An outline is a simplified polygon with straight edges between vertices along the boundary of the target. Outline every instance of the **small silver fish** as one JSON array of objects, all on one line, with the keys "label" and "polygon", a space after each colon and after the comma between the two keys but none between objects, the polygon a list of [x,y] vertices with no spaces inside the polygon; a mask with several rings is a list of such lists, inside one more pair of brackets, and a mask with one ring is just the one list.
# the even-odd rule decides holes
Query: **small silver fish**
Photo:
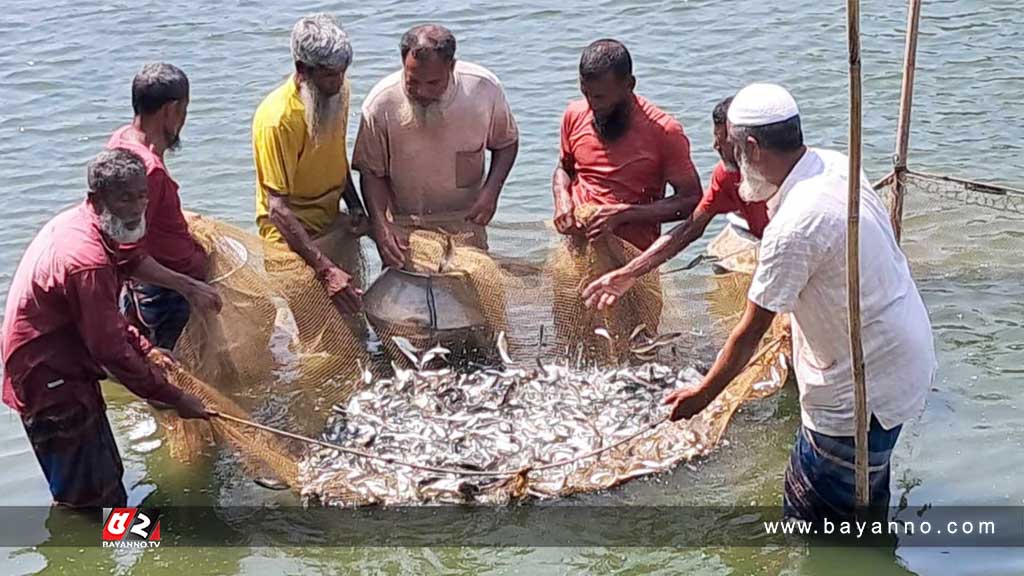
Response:
[{"label": "small silver fish", "polygon": [[504,331],[500,331],[497,337],[497,348],[502,362],[507,366],[514,363],[508,352],[508,344],[506,335]]},{"label": "small silver fish", "polygon": [[415,346],[406,338],[399,336],[393,336],[392,340],[405,357],[418,369],[421,367],[421,362],[419,356],[419,349]]}]

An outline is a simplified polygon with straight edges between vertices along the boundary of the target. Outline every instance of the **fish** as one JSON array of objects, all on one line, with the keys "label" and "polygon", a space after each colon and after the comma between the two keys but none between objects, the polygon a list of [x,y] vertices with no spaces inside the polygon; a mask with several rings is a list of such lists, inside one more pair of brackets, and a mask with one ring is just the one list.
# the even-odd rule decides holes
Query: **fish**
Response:
[{"label": "fish", "polygon": [[[416,369],[393,366],[392,374],[381,378],[361,369],[359,392],[330,410],[321,438],[328,443],[366,451],[401,462],[434,468],[470,470],[520,470],[545,462],[572,461],[596,449],[645,431],[666,413],[661,401],[668,390],[698,384],[702,376],[694,366],[667,366],[651,360],[636,365],[605,368],[562,361],[517,365],[508,353],[508,335],[499,332],[496,342],[502,364],[469,370],[425,367],[448,360],[448,349],[419,350],[406,339],[393,339]],[[347,504],[345,494],[356,494],[360,503],[405,504],[435,502],[504,502],[515,496],[553,497],[580,481],[569,476],[601,460],[593,458],[523,477],[447,476],[417,468],[363,458],[328,447],[310,448],[299,465],[305,494],[327,504]],[[607,487],[627,478],[666,470],[656,453],[648,452],[612,471],[595,472],[588,482]],[[695,455],[706,452],[702,439],[692,435],[686,446],[665,449],[667,462],[682,450]],[[676,340],[678,333],[643,338],[642,347]]]},{"label": "fish", "polygon": [[497,338],[497,348],[502,362],[507,366],[514,363],[508,352],[508,344],[506,335],[504,331],[500,331]]},{"label": "fish", "polygon": [[253,482],[259,486],[271,490],[278,491],[287,490],[290,486],[281,479],[269,477],[258,477],[253,479]]},{"label": "fish", "polygon": [[399,336],[393,336],[392,340],[396,345],[400,352],[419,370],[421,362],[419,356],[419,349],[415,346],[406,338]]},{"label": "fish", "polygon": [[456,251],[455,247],[454,236],[450,234],[446,234],[445,239],[445,247],[438,268],[438,273],[444,273],[450,270],[452,262],[455,256]]}]

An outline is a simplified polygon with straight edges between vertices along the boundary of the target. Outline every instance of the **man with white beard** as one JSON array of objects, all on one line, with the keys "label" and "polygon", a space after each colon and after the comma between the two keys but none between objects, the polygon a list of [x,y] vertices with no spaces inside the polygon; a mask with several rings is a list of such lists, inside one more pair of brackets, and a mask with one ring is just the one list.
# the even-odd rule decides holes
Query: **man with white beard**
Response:
[{"label": "man with white beard", "polygon": [[[855,510],[854,444],[855,420],[852,368],[849,346],[846,279],[846,238],[848,158],[839,152],[804,147],[797,103],[785,89],[775,84],[751,84],[736,95],[728,111],[729,140],[742,173],[740,194],[745,201],[767,201],[770,221],[764,231],[759,258],[743,316],[700,386],[676,391],[666,397],[673,420],[692,417],[706,408],[747,365],[777,314],[791,314],[795,373],[800,393],[802,422],[785,476],[783,512],[786,517],[814,522],[851,519]],[[857,175],[861,185],[860,254],[862,340],[870,424],[869,435],[870,507],[889,506],[890,456],[903,424],[921,413],[936,364],[929,317],[894,235],[886,209],[863,173]],[[586,289],[589,304],[602,307],[613,303],[631,283],[598,282]]]},{"label": "man with white beard", "polygon": [[[500,194],[518,153],[518,128],[498,78],[487,69],[455,58],[456,41],[449,29],[432,24],[414,27],[404,35],[399,45],[403,68],[384,78],[373,88],[363,103],[361,123],[353,154],[353,164],[360,173],[362,194],[370,214],[372,235],[385,266],[402,267],[408,247],[405,235],[409,227],[438,225],[472,232],[471,242],[486,249],[485,228],[494,216]],[[490,168],[485,174],[485,151],[491,151]]]},{"label": "man with white beard", "polygon": [[340,200],[344,200],[356,223],[363,221],[364,210],[355,190],[346,155],[346,139],[350,87],[345,76],[352,59],[352,48],[347,35],[331,15],[318,14],[299,19],[292,31],[290,44],[296,72],[262,101],[254,116],[252,128],[252,144],[257,177],[257,220],[260,236],[269,241],[286,245],[309,265],[338,309],[345,314],[357,312],[361,305],[361,293],[350,274],[341,268],[342,262],[351,262],[358,246],[329,249],[328,234],[339,224]]},{"label": "man with white beard", "polygon": [[125,321],[116,302],[126,276],[137,273],[140,266],[159,266],[142,252],[121,253],[121,244],[138,242],[145,232],[145,214],[148,197],[146,173],[142,159],[133,152],[119,149],[101,152],[88,168],[89,191],[87,200],[55,217],[42,228],[25,252],[12,281],[7,299],[0,343],[3,361],[3,402],[19,414],[50,488],[55,504],[74,507],[113,507],[126,505],[122,463],[106,417],[100,381],[110,375],[139,397],[173,406],[182,418],[209,418],[209,414],[201,401],[167,382],[145,359],[153,346]]}]

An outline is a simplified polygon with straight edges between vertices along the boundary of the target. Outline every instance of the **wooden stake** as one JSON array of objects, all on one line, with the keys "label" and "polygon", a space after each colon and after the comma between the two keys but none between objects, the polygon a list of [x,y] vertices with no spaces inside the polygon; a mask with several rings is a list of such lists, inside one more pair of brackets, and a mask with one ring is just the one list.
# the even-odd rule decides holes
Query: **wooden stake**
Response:
[{"label": "wooden stake", "polygon": [[891,220],[897,243],[901,238],[904,201],[906,192],[907,158],[908,153],[912,104],[921,6],[921,0],[909,0],[908,15],[901,96],[897,133],[896,148],[894,156],[894,203],[892,209]]},{"label": "wooden stake", "polygon": [[860,295],[859,226],[861,156],[861,103],[860,12],[859,0],[847,0],[850,103],[847,242],[847,273],[849,333],[854,385],[856,428],[855,443],[856,493],[857,506],[863,511],[869,505],[868,462],[868,417],[863,355],[861,336]]}]

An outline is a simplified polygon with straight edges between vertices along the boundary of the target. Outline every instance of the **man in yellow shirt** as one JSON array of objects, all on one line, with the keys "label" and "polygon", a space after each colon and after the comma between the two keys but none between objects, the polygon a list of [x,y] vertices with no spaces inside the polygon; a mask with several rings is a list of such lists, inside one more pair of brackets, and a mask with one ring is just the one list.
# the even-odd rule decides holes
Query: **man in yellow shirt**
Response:
[{"label": "man in yellow shirt", "polygon": [[364,211],[354,187],[346,154],[346,136],[350,89],[345,74],[352,58],[352,48],[347,35],[331,15],[319,14],[301,18],[292,29],[290,44],[296,72],[262,101],[254,116],[252,130],[253,152],[257,176],[257,221],[260,235],[269,242],[284,243],[314,269],[329,296],[342,313],[355,313],[361,306],[361,292],[350,275],[337,264],[347,255],[327,253],[316,242],[336,224],[340,211],[340,200],[344,199],[350,212],[362,220]]}]

